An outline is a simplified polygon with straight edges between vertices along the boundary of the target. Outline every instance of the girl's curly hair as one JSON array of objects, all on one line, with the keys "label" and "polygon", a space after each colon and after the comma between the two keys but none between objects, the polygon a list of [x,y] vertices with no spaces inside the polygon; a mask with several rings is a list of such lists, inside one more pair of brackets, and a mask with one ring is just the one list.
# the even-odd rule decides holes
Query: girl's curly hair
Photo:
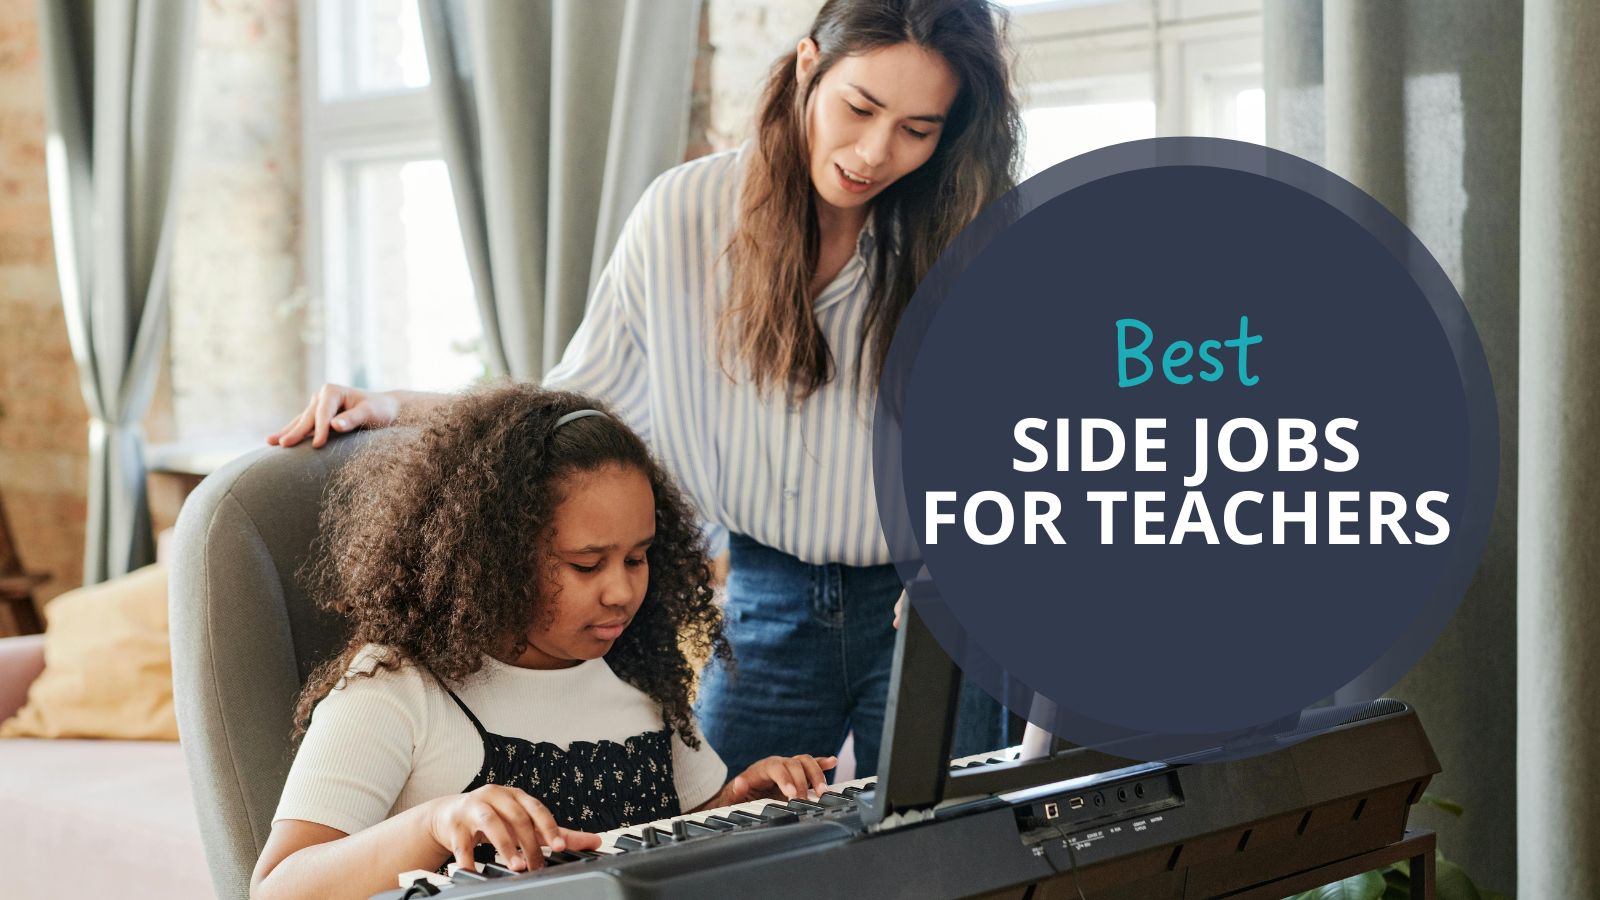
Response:
[{"label": "girl's curly hair", "polygon": [[[459,682],[480,670],[485,654],[511,659],[527,647],[527,634],[543,613],[550,527],[566,477],[618,464],[645,473],[655,493],[656,535],[648,550],[648,592],[634,619],[605,656],[614,673],[658,703],[664,720],[690,746],[698,747],[690,707],[695,658],[732,659],[711,585],[705,540],[689,503],[637,436],[603,405],[579,394],[513,385],[468,392],[422,424],[371,442],[333,476],[321,513],[320,534],[306,573],[316,603],[351,621],[354,630],[343,652],[316,668],[300,695],[295,714],[296,736],[303,734],[315,704],[340,685],[361,648],[373,643],[386,649],[378,664],[392,670],[409,661],[448,682]],[[553,427],[562,414],[590,408],[608,412]]]}]

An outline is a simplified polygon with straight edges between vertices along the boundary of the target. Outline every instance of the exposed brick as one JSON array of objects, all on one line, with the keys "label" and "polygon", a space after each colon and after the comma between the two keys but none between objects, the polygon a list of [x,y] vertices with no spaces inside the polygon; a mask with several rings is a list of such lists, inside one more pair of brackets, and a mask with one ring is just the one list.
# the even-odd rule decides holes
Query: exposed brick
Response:
[{"label": "exposed brick", "polygon": [[794,49],[796,42],[804,36],[821,4],[820,0],[707,0],[710,14],[711,73],[710,125],[711,141],[719,150],[736,146],[750,136],[754,111],[772,64],[781,56]]},{"label": "exposed brick", "polygon": [[50,234],[47,182],[44,169],[45,102],[35,0],[0,0],[0,492],[23,563],[31,570],[52,575],[35,597],[43,601],[77,585],[81,578],[87,479],[87,422],[60,301]]}]

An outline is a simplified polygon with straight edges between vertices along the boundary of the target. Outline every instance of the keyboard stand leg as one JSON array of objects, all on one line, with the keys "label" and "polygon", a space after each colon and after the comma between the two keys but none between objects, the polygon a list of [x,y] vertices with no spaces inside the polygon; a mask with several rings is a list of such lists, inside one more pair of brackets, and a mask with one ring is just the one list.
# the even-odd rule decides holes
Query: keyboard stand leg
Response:
[{"label": "keyboard stand leg", "polygon": [[1411,858],[1409,867],[1410,879],[1410,896],[1416,900],[1435,900],[1435,854],[1431,847],[1427,852]]}]

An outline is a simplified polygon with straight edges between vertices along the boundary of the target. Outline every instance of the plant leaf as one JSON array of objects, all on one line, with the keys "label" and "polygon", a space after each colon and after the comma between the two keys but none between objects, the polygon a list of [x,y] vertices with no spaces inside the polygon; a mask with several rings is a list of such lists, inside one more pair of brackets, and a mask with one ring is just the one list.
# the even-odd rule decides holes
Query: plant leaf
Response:
[{"label": "plant leaf", "polygon": [[1383,875],[1376,871],[1370,871],[1296,895],[1288,900],[1382,900],[1387,885]]},{"label": "plant leaf", "polygon": [[1461,817],[1464,813],[1464,808],[1458,803],[1431,793],[1426,792],[1421,796],[1421,801],[1437,808],[1455,817]]},{"label": "plant leaf", "polygon": [[1408,873],[1401,871],[1394,865],[1382,872],[1386,885],[1382,900],[1411,900],[1410,882]]},{"label": "plant leaf", "polygon": [[1481,895],[1472,881],[1459,866],[1442,858],[1436,857],[1436,883],[1435,890],[1437,900],[1482,900]]}]

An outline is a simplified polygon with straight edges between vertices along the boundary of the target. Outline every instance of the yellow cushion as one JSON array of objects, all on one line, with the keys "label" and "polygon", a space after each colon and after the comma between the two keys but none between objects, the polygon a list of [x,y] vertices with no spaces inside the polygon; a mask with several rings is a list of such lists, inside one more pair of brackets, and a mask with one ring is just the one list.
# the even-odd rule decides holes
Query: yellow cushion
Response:
[{"label": "yellow cushion", "polygon": [[138,740],[178,740],[174,710],[168,628],[166,565],[158,563],[104,583],[61,594],[46,606],[45,669],[29,688],[27,703],[14,717],[0,724],[0,737],[133,739]]}]

